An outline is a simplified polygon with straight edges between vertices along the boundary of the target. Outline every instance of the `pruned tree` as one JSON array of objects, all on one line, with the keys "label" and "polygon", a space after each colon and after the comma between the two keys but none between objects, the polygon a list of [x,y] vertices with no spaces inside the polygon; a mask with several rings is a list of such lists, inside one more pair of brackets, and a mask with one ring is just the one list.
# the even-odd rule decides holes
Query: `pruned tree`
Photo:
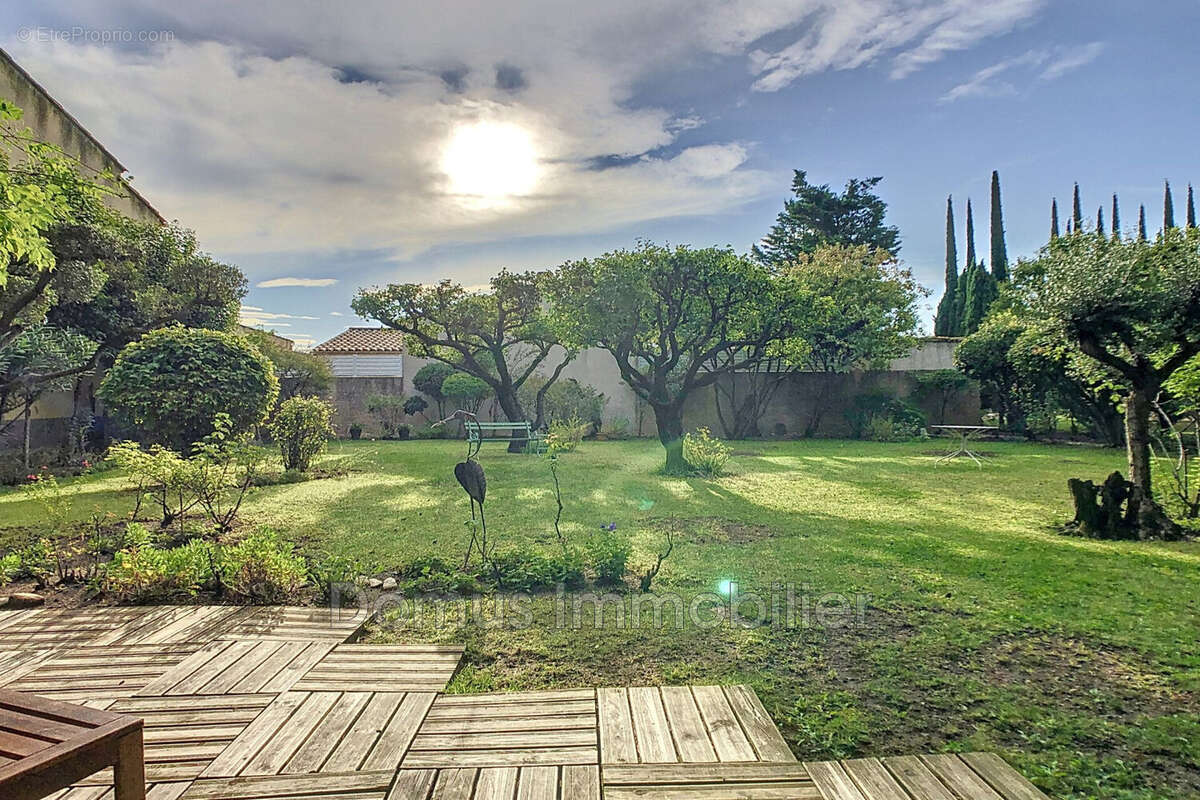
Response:
[{"label": "pruned tree", "polygon": [[[683,455],[683,407],[692,394],[731,373],[752,369],[770,355],[774,346],[794,331],[804,301],[790,279],[774,275],[766,268],[725,248],[667,247],[644,242],[632,250],[618,250],[596,258],[562,264],[550,286],[555,320],[565,342],[577,347],[596,346],[611,353],[624,380],[653,410],[669,473],[688,470]],[[730,359],[715,361],[722,353],[734,354]]]},{"label": "pruned tree", "polygon": [[[517,395],[522,385],[539,371],[549,379],[541,389],[542,395],[574,357],[574,351],[558,347],[543,310],[545,273],[527,272],[518,274],[502,271],[491,280],[490,291],[474,293],[447,279],[433,286],[413,283],[359,290],[351,305],[356,313],[407,334],[413,355],[435,359],[486,383],[510,422],[529,419]],[[516,431],[508,451],[520,452],[525,444]],[[535,417],[534,425],[540,427],[544,421]]]},{"label": "pruned tree", "polygon": [[1169,520],[1152,494],[1151,420],[1157,398],[1166,381],[1200,351],[1200,231],[1168,228],[1155,243],[1123,242],[1088,236],[1060,240],[1044,250],[1037,262],[1043,280],[1030,286],[1029,308],[1039,323],[1078,347],[1081,352],[1120,377],[1127,388],[1125,399],[1126,437],[1130,483],[1127,519],[1128,533],[1139,538],[1171,538],[1179,534],[1177,526]]}]

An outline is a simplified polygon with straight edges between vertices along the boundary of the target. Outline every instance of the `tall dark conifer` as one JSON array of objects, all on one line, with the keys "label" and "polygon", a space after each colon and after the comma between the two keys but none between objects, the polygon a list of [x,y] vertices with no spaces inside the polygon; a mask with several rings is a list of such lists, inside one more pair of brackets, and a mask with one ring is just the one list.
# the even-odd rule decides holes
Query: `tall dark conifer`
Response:
[{"label": "tall dark conifer", "polygon": [[976,254],[974,242],[974,227],[972,206],[968,199],[967,210],[967,259],[966,282],[962,329],[963,334],[968,335],[976,331],[986,315],[988,309],[996,295],[996,283],[994,277],[985,267],[984,262],[976,260]]},{"label": "tall dark conifer", "polygon": [[1113,239],[1121,239],[1120,217],[1118,201],[1118,196],[1114,192],[1112,200],[1112,211],[1111,222]]},{"label": "tall dark conifer", "polygon": [[1148,240],[1144,205],[1139,205],[1138,230],[1138,241],[1144,242]]},{"label": "tall dark conifer", "polygon": [[969,198],[966,205],[966,268],[968,272],[975,263],[976,255],[974,236],[974,226],[972,205]]},{"label": "tall dark conifer", "polygon": [[993,170],[991,180],[990,217],[990,244],[991,274],[998,282],[1008,281],[1008,263],[1006,249],[1000,186],[998,171]]},{"label": "tall dark conifer", "polygon": [[935,336],[954,336],[959,334],[961,314],[958,304],[958,274],[956,241],[952,203],[952,195],[947,200],[946,214],[945,273],[945,292],[938,305],[934,329]]},{"label": "tall dark conifer", "polygon": [[1076,234],[1082,231],[1083,223],[1079,185],[1075,182],[1073,193],[1073,207],[1072,214],[1073,230]]},{"label": "tall dark conifer", "polygon": [[1163,229],[1164,233],[1170,229],[1175,228],[1173,199],[1170,188],[1169,181],[1164,181],[1163,221]]},{"label": "tall dark conifer", "polygon": [[1096,233],[1101,236],[1105,236],[1104,211],[1103,206],[1098,208],[1096,223]]},{"label": "tall dark conifer", "polygon": [[1056,198],[1052,198],[1050,235],[1051,242],[1059,237],[1059,225],[1058,210]]},{"label": "tall dark conifer", "polygon": [[1192,186],[1189,182],[1187,192],[1186,221],[1187,229],[1197,228],[1195,206]]}]

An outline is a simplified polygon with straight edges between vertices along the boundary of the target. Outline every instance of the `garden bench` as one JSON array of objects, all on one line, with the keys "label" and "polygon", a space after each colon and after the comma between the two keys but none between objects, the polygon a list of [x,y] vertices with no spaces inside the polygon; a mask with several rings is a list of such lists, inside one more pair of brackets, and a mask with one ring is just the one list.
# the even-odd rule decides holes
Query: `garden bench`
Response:
[{"label": "garden bench", "polygon": [[114,778],[114,800],[145,800],[145,774],[143,748],[143,719],[89,708],[19,692],[0,690],[0,796],[7,800],[35,800],[46,797],[111,766]]},{"label": "garden bench", "polygon": [[532,424],[528,421],[506,422],[485,422],[465,421],[468,442],[481,443],[491,441],[501,442],[522,441],[527,442],[527,450],[531,452],[541,452],[545,446],[545,437],[539,432],[534,430]]}]

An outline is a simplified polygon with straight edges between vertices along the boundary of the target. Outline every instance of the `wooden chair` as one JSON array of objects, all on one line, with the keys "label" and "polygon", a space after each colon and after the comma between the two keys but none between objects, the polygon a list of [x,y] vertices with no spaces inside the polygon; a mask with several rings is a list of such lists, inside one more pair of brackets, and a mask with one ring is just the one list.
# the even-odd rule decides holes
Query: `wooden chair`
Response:
[{"label": "wooden chair", "polygon": [[0,690],[0,796],[6,800],[37,800],[69,786],[109,766],[113,767],[115,800],[145,800],[145,774],[143,748],[143,719],[98,710],[23,693]]}]

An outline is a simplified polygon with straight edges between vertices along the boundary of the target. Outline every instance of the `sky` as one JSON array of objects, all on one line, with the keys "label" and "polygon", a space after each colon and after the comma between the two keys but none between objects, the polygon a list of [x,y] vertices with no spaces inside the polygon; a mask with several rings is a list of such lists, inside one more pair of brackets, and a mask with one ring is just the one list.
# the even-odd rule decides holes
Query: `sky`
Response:
[{"label": "sky", "polygon": [[1200,6],[1196,1],[1110,2],[1063,0],[660,0],[465,2],[245,0],[9,0],[0,11],[0,44],[123,162],[138,189],[164,216],[196,230],[204,250],[243,269],[251,283],[242,318],[310,346],[358,323],[349,303],[360,286],[449,279],[478,288],[500,269],[540,269],[648,240],[747,250],[766,233],[788,195],[793,169],[805,169],[811,181],[841,187],[849,177],[884,176],[879,190],[902,237],[901,258],[933,293],[923,304],[926,329],[943,284],[945,201],[953,194],[962,254],[965,201],[977,208],[977,247],[986,254],[988,185],[993,168],[1001,173],[1009,257],[1032,254],[1047,238],[1051,197],[1068,209],[1073,182],[1080,182],[1087,218],[1118,192],[1126,228],[1144,203],[1152,228],[1161,223],[1163,180],[1170,179],[1181,215],[1188,181],[1200,181],[1197,142]]}]

